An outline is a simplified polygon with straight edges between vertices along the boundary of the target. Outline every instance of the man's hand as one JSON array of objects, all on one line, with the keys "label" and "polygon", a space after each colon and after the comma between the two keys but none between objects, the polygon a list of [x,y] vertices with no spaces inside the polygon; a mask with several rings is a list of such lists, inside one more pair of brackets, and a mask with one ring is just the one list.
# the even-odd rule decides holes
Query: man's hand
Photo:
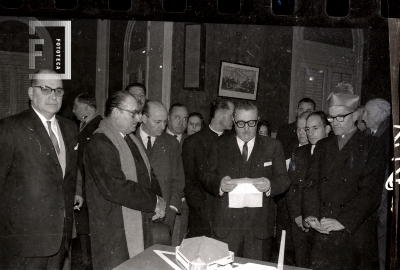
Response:
[{"label": "man's hand", "polygon": [[270,190],[270,180],[266,178],[262,177],[262,181],[258,181],[257,183],[253,183],[253,184],[257,189],[258,191],[262,192],[266,192]]},{"label": "man's hand", "polygon": [[157,220],[155,219],[163,218],[165,216],[166,202],[162,197],[157,196],[158,201],[155,209],[155,213],[156,213],[152,218],[152,220]]},{"label": "man's hand", "polygon": [[231,178],[228,176],[226,176],[222,178],[221,183],[221,190],[224,192],[231,192],[237,185],[236,183],[232,183]]},{"label": "man's hand", "polygon": [[[312,227],[314,229],[323,234],[329,234],[329,232],[325,230],[325,229],[320,223],[316,217],[310,216],[305,219],[305,223],[306,227]],[[307,225],[308,223],[308,226]]]},{"label": "man's hand", "polygon": [[295,218],[295,222],[299,228],[301,228],[303,231],[308,232],[309,230],[309,229],[304,227],[303,225],[303,221],[302,216],[299,216]]},{"label": "man's hand", "polygon": [[83,199],[81,196],[77,195],[75,195],[74,202],[74,206],[78,208],[81,208],[83,205],[84,200]]},{"label": "man's hand", "polygon": [[345,229],[345,228],[341,223],[334,219],[328,218],[322,218],[321,221],[321,225],[327,232],[334,231],[339,231]]}]

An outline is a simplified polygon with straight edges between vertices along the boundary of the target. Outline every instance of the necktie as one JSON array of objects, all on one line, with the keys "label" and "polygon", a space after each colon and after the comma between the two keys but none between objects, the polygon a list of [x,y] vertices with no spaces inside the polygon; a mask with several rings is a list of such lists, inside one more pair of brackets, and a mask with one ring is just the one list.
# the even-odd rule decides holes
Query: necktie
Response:
[{"label": "necktie", "polygon": [[49,133],[51,140],[53,144],[54,148],[58,155],[60,154],[60,150],[58,142],[56,137],[51,128],[51,121],[47,121]]},{"label": "necktie", "polygon": [[248,149],[247,142],[245,142],[243,148],[242,152],[242,156],[245,162],[247,162],[248,153]]},{"label": "necktie", "polygon": [[178,135],[174,134],[176,135],[172,135],[176,138],[174,139],[177,139],[179,142]]},{"label": "necktie", "polygon": [[152,147],[151,140],[151,136],[148,136],[147,146],[147,150],[150,150]]}]

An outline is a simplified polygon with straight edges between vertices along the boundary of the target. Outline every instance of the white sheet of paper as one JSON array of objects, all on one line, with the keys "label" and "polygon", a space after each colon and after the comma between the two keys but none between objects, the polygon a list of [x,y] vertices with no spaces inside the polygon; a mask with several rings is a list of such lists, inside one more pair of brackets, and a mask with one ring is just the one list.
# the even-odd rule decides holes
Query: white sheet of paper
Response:
[{"label": "white sheet of paper", "polygon": [[253,184],[247,183],[241,183],[243,184],[238,184],[235,188],[235,189],[230,192],[229,193],[229,208],[234,208],[255,207],[262,207],[263,199],[263,193],[257,190],[255,186]]}]

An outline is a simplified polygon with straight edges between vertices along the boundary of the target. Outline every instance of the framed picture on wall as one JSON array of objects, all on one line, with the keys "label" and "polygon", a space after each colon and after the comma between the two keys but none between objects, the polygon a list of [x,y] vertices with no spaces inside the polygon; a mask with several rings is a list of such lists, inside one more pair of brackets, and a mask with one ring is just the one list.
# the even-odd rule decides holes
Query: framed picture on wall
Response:
[{"label": "framed picture on wall", "polygon": [[222,61],[221,64],[220,75],[219,88],[218,95],[221,96],[239,98],[243,99],[256,100],[259,74],[260,68],[251,66],[232,63]]}]

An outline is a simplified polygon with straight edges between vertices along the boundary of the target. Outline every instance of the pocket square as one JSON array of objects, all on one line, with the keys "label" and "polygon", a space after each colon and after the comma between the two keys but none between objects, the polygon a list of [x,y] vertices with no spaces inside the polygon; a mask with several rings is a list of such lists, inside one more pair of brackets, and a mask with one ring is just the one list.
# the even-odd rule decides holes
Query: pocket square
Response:
[{"label": "pocket square", "polygon": [[264,165],[264,167],[271,166],[272,164],[272,162],[265,162]]},{"label": "pocket square", "polygon": [[74,150],[78,150],[79,143],[75,146]]}]

